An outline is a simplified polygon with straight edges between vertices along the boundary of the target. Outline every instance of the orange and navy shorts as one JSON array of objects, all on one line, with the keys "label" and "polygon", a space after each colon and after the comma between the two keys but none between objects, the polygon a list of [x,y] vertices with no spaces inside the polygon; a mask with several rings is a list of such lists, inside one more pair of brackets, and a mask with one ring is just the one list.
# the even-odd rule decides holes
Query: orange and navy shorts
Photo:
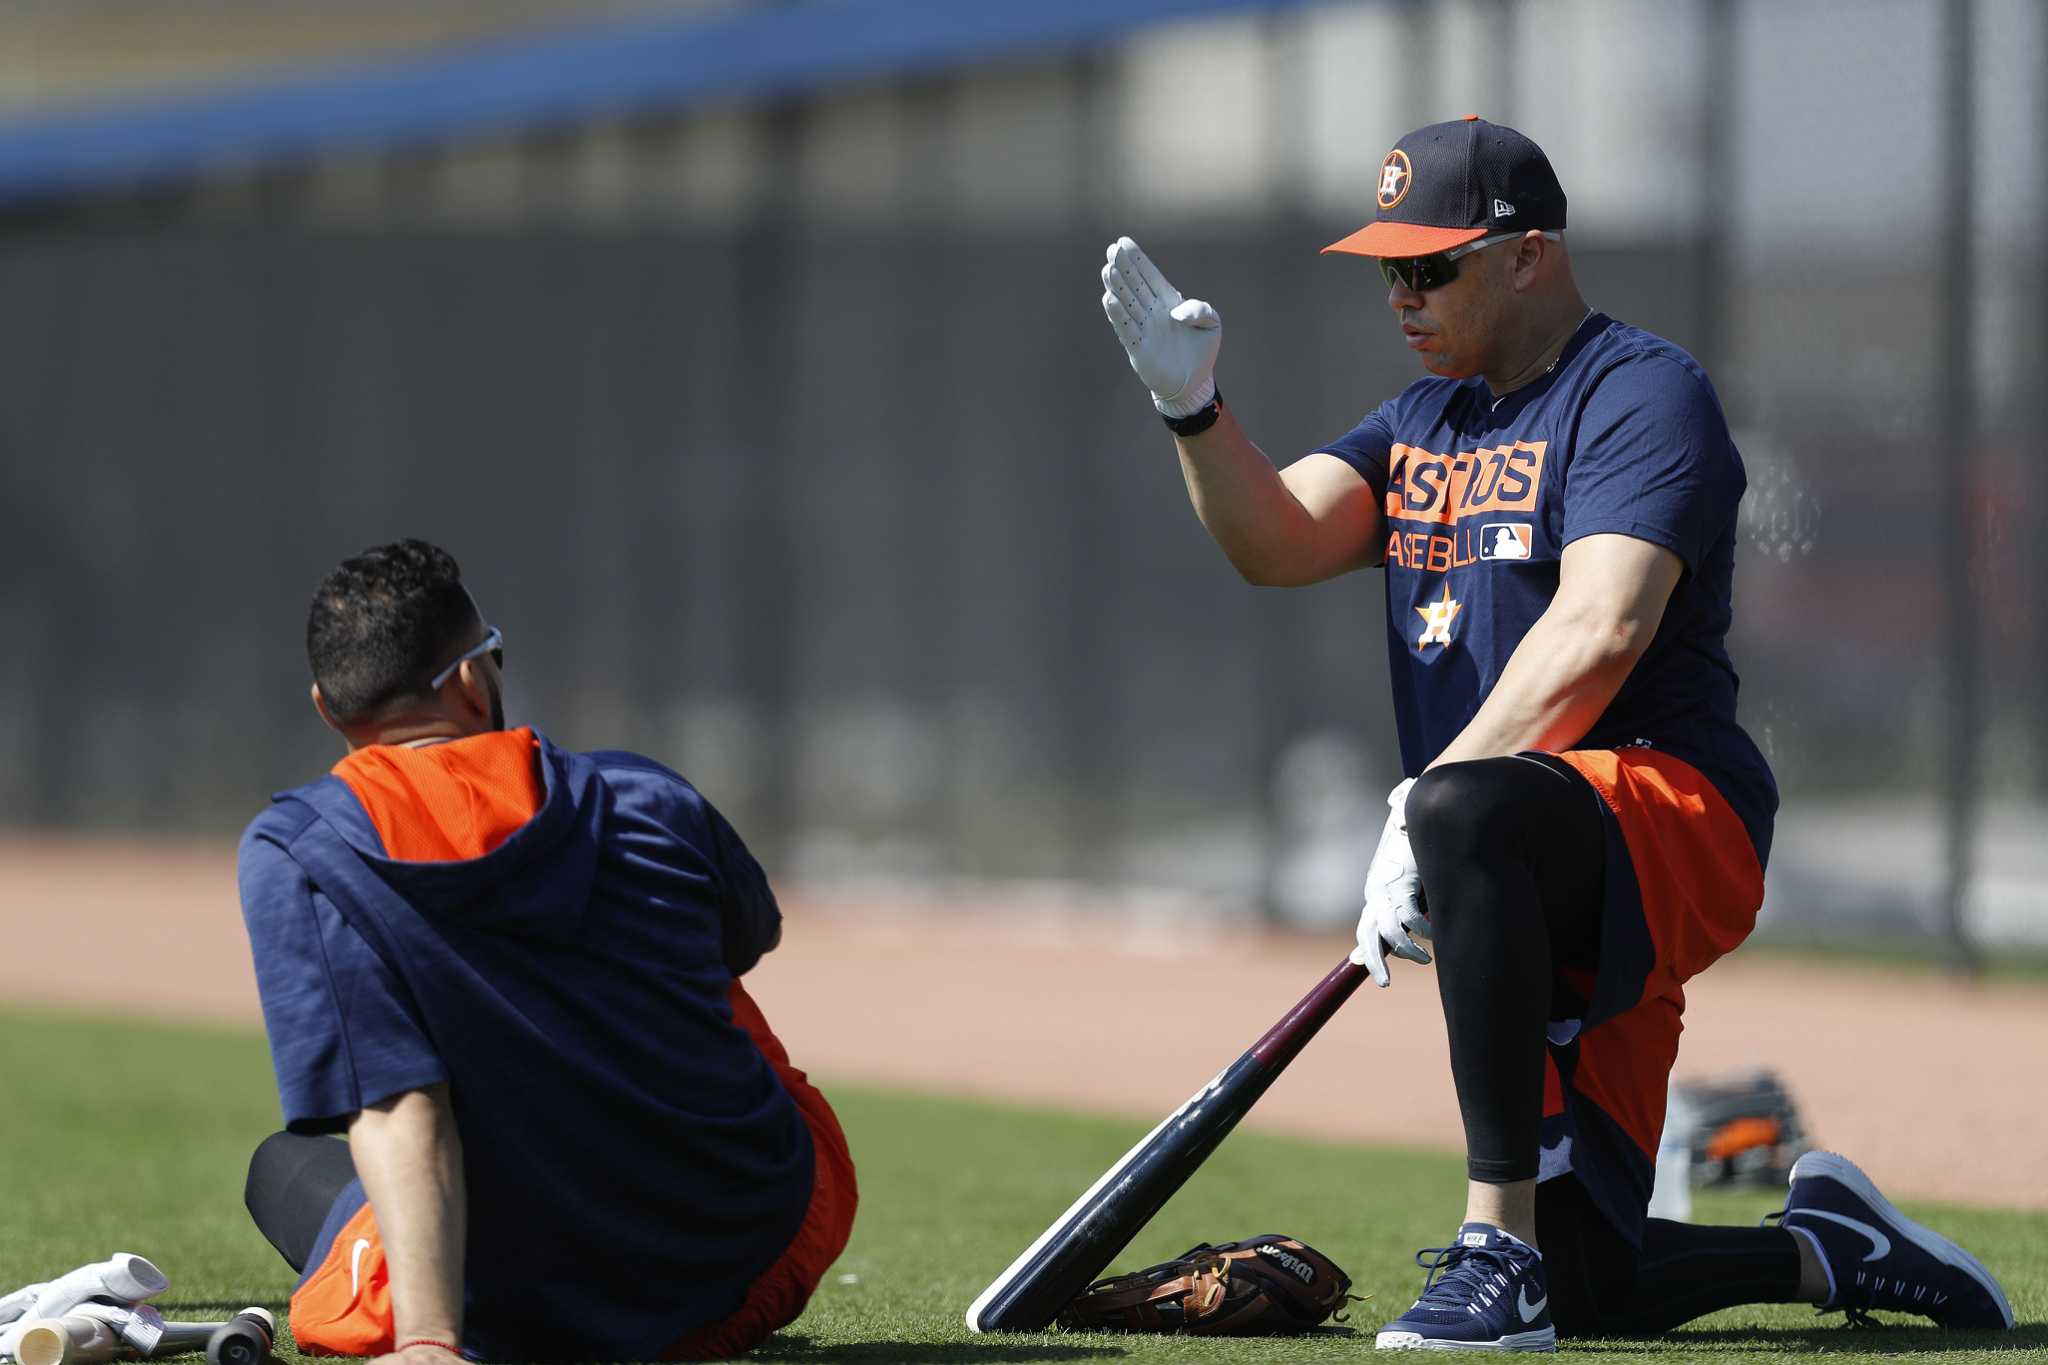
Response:
[{"label": "orange and navy shorts", "polygon": [[1640,1240],[1684,1011],[1683,983],[1746,939],[1764,899],[1762,866],[1745,825],[1708,779],[1685,761],[1644,746],[1616,750],[1577,750],[1558,754],[1591,784],[1602,800],[1607,860],[1598,963],[1589,969],[1562,968],[1563,993],[1585,1004],[1576,1028],[1553,1025],[1546,1071],[1540,1178],[1575,1175],[1594,1205],[1633,1243]]},{"label": "orange and navy shorts", "polygon": [[[854,1168],[844,1133],[825,1098],[790,1061],[787,1053],[742,985],[735,979],[729,995],[735,1022],[749,1033],[790,1093],[811,1133],[815,1156],[812,1201],[796,1235],[781,1257],[752,1283],[739,1309],[724,1319],[692,1332],[663,1352],[665,1360],[714,1360],[742,1354],[796,1318],[850,1237],[858,1200]],[[325,1244],[327,1254],[311,1265],[290,1299],[289,1322],[299,1350],[311,1354],[374,1356],[390,1352],[395,1340],[388,1269],[375,1218],[357,1179],[338,1197],[315,1246]]]},{"label": "orange and navy shorts", "polygon": [[393,1316],[388,1266],[372,1210],[359,1178],[351,1180],[336,1200],[315,1244],[317,1254],[291,1296],[288,1322],[301,1353],[364,1356],[387,1354],[393,1346]]}]

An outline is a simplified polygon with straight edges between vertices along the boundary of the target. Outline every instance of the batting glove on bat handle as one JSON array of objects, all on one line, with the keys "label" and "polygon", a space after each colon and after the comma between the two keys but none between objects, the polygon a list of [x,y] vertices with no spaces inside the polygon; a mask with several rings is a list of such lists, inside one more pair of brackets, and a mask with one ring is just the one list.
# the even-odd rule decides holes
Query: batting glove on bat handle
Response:
[{"label": "batting glove on bat handle", "polygon": [[1407,831],[1405,806],[1415,779],[1403,779],[1388,796],[1390,813],[1367,874],[1363,907],[1357,931],[1357,944],[1350,956],[1352,961],[1366,967],[1375,985],[1385,989],[1390,983],[1386,953],[1427,964],[1431,955],[1410,937],[1430,938],[1431,932],[1424,905],[1421,881]]},{"label": "batting glove on bat handle", "polygon": [[1221,342],[1221,318],[1205,300],[1183,298],[1131,238],[1121,237],[1108,247],[1101,277],[1104,288],[1101,304],[1136,374],[1151,392],[1155,407],[1164,417],[1189,417],[1209,404],[1216,392],[1214,369]]}]

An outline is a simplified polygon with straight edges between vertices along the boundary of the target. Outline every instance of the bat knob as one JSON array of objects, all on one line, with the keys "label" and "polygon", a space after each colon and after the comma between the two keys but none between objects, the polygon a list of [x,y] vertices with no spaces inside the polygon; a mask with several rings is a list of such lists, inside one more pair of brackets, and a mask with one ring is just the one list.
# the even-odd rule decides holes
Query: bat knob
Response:
[{"label": "bat knob", "polygon": [[19,1336],[14,1349],[14,1357],[19,1365],[60,1365],[70,1352],[70,1339],[61,1321],[53,1319],[42,1319],[25,1328]]},{"label": "bat knob", "polygon": [[209,1338],[206,1349],[208,1365],[264,1365],[269,1360],[274,1337],[274,1318],[261,1307],[246,1308],[215,1330]]}]

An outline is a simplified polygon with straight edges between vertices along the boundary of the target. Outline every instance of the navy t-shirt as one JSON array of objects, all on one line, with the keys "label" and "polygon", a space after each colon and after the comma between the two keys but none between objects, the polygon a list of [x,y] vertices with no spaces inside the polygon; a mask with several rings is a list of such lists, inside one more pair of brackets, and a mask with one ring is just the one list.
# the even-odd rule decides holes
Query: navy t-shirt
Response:
[{"label": "navy t-shirt", "polygon": [[1404,770],[1416,775],[1468,725],[1522,639],[1555,596],[1563,547],[1584,536],[1616,532],[1665,547],[1685,565],[1653,640],[1579,747],[1649,745],[1689,762],[1712,780],[1750,832],[1761,863],[1767,856],[1778,793],[1767,764],[1736,720],[1737,677],[1723,642],[1730,623],[1737,512],[1747,479],[1710,380],[1688,353],[1652,334],[1595,313],[1581,324],[1549,374],[1496,399],[1482,379],[1423,378],[1374,410],[1348,434],[1321,448],[1351,464],[1380,496],[1387,516],[1385,557],[1390,667]]}]

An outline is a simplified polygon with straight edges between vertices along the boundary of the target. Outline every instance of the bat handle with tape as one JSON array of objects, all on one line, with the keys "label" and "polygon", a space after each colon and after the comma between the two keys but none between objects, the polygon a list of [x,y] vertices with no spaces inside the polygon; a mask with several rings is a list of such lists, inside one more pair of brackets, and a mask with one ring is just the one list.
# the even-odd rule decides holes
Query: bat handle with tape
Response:
[{"label": "bat handle with tape", "polygon": [[1368,969],[1346,957],[1335,966],[1248,1050],[1264,1065],[1276,1072],[1290,1064],[1340,1006],[1346,1002],[1369,977]]}]

